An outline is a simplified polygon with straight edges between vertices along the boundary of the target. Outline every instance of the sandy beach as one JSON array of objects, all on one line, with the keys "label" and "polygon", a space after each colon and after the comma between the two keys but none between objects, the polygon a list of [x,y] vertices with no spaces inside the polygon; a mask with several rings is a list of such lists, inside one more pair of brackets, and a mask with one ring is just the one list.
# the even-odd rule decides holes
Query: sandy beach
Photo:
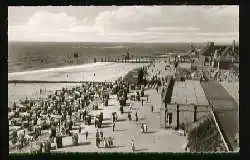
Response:
[{"label": "sandy beach", "polygon": [[[96,63],[88,64],[77,66],[64,67],[58,68],[54,68],[43,70],[25,72],[9,73],[8,78],[10,80],[24,80],[29,81],[33,80],[54,81],[95,81],[99,82],[110,81],[114,81],[121,77],[125,76],[128,72],[134,69],[147,65],[147,63],[124,63],[102,62],[98,62]],[[12,105],[13,102],[18,100],[23,99],[27,96],[29,98],[34,98],[40,96],[44,96],[39,94],[40,89],[46,90],[43,95],[46,96],[48,92],[54,91],[63,87],[67,88],[79,85],[81,85],[76,83],[68,84],[70,83],[38,83],[40,84],[34,83],[29,83],[25,84],[19,83],[16,84],[12,83],[8,85],[8,105]]]},{"label": "sandy beach", "polygon": [[147,63],[124,63],[102,62],[96,62],[98,63],[94,63],[76,66],[65,67],[57,68],[53,68],[42,70],[31,71],[25,72],[10,73],[8,76],[9,81],[10,80],[25,80],[29,81],[34,80],[55,81],[98,81],[102,82],[107,81],[114,81],[123,76],[127,74],[130,70],[147,65]]}]

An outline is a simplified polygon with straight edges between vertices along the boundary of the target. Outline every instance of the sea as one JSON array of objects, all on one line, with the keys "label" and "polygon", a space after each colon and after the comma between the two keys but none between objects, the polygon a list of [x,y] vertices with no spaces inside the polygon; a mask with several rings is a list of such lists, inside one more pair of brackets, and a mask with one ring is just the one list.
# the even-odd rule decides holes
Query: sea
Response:
[{"label": "sea", "polygon": [[[80,42],[76,43],[70,42],[61,43],[57,42],[8,42],[8,73],[19,72],[25,72],[44,69],[49,68],[55,68],[67,66],[72,66],[85,64],[94,62],[95,57],[97,61],[101,61],[101,58],[117,58],[127,54],[127,51],[130,55],[137,56],[147,56],[155,54],[162,54],[168,52],[183,52],[190,48],[190,44],[186,43],[94,43]],[[196,47],[202,46],[202,44],[196,44]]]},{"label": "sea", "polygon": [[[26,74],[32,72],[38,72],[41,70],[53,70],[57,68],[89,64],[94,62],[94,57],[99,62],[101,58],[105,59],[105,57],[113,58],[117,58],[127,54],[128,51],[130,55],[138,57],[143,56],[148,56],[150,55],[168,53],[166,52],[179,53],[184,52],[190,49],[190,44],[186,43],[94,43],[80,42],[76,43],[70,42],[61,43],[55,42],[8,42],[8,73],[13,75],[14,74],[22,72],[22,74]],[[36,98],[41,96],[39,92],[40,88],[46,89],[46,92],[42,92],[46,95],[51,92],[62,87],[70,87],[69,84],[55,84],[45,83],[47,84],[26,83],[24,84],[20,83],[16,84],[10,83],[8,85],[8,106],[11,107],[13,103],[26,98]],[[197,44],[195,47],[203,46],[203,44]],[[75,53],[78,53],[78,57],[75,56]]]}]

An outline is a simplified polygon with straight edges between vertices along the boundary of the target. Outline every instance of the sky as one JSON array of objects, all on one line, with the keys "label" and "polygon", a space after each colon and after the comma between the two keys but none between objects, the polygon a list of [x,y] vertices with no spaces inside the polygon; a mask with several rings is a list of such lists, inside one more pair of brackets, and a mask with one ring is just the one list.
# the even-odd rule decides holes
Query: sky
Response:
[{"label": "sky", "polygon": [[54,6],[32,7],[16,6],[18,7],[8,7],[8,37],[9,41],[23,41],[56,42],[205,42],[209,41],[220,42],[231,42],[235,39],[238,43],[239,37],[239,6],[62,6],[58,7]]}]

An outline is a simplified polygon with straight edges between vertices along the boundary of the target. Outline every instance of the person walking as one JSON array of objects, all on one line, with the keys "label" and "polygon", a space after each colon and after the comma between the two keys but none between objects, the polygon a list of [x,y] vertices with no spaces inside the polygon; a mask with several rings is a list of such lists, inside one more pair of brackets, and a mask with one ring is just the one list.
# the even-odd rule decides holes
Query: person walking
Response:
[{"label": "person walking", "polygon": [[143,125],[144,131],[146,134],[147,132],[147,125],[145,124]]},{"label": "person walking", "polygon": [[152,104],[151,108],[151,112],[155,111],[154,110],[154,106]]},{"label": "person walking", "polygon": [[99,148],[100,141],[99,137],[96,137],[96,147]]},{"label": "person walking", "polygon": [[112,113],[112,118],[114,124],[115,121],[115,113]]},{"label": "person walking", "polygon": [[103,141],[103,147],[106,148],[106,138],[104,136],[102,143]]},{"label": "person walking", "polygon": [[95,116],[94,121],[94,125],[96,129],[97,127],[97,121]]},{"label": "person walking", "polygon": [[97,128],[96,133],[96,138],[99,138],[99,132]]},{"label": "person walking", "polygon": [[88,132],[87,130],[85,134],[86,138],[86,142],[88,137]]},{"label": "person walking", "polygon": [[96,145],[99,149],[100,138],[99,140],[99,131],[97,129],[96,136]]},{"label": "person walking", "polygon": [[103,131],[101,129],[100,134],[101,141],[103,138]]},{"label": "person walking", "polygon": [[144,100],[142,98],[142,107],[143,105]]},{"label": "person walking", "polygon": [[118,121],[118,117],[116,112],[115,115],[115,121]]},{"label": "person walking", "polygon": [[135,147],[134,140],[131,140],[131,146],[132,152],[135,152]]},{"label": "person walking", "polygon": [[130,104],[130,111],[134,110],[133,109],[133,106],[131,102]]},{"label": "person walking", "polygon": [[128,113],[128,119],[131,121],[132,120],[131,115],[132,114]]},{"label": "person walking", "polygon": [[147,103],[148,101],[148,95],[147,97]]},{"label": "person walking", "polygon": [[79,133],[81,133],[81,125],[79,128]]},{"label": "person walking", "polygon": [[142,123],[141,125],[142,133],[146,132],[144,130],[144,124]]},{"label": "person walking", "polygon": [[138,121],[138,116],[137,112],[135,113],[136,121]]},{"label": "person walking", "polygon": [[115,123],[114,121],[113,125],[112,129],[113,127],[113,133],[115,129]]}]

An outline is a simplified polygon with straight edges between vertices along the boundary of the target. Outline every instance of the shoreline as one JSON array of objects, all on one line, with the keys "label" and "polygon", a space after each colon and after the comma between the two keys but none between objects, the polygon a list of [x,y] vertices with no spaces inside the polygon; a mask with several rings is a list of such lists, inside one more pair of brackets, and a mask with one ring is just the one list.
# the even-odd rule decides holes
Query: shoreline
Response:
[{"label": "shoreline", "polygon": [[131,63],[129,64],[125,63],[103,62],[96,62],[98,63],[94,63],[88,64],[68,67],[52,68],[44,70],[38,70],[27,72],[19,72],[8,74],[8,80],[9,82],[28,81],[45,81],[43,82],[52,81],[66,82],[74,81],[79,82],[86,81],[101,82],[110,81],[114,81],[120,77],[124,77],[127,73],[135,68],[139,68],[144,66],[148,64],[149,63]]},{"label": "shoreline", "polygon": [[94,63],[87,63],[79,65],[65,66],[58,67],[48,68],[44,69],[32,70],[17,72],[12,72],[8,73],[8,76],[22,75],[27,74],[31,74],[43,72],[47,72],[60,71],[65,71],[77,69],[82,69],[91,67],[104,65],[107,64],[114,63],[112,62],[98,62]]},{"label": "shoreline", "polygon": [[[137,68],[144,66],[146,64],[129,64],[123,63],[125,64],[119,63],[118,64],[112,63],[103,63],[99,64],[99,67],[91,65],[85,66],[85,70],[79,70],[82,66],[77,67],[76,71],[72,72],[62,72],[63,75],[57,74],[58,73],[53,71],[42,73],[36,73],[32,76],[34,74],[17,76],[18,79],[9,79],[8,88],[8,105],[9,107],[15,102],[21,99],[25,99],[25,97],[32,98],[40,97],[39,92],[40,89],[45,90],[49,93],[52,91],[60,89],[63,87],[66,88],[77,86],[85,82],[106,82],[114,82],[121,77],[125,77],[132,71]],[[81,72],[85,72],[85,79],[83,80],[80,78]],[[55,75],[56,79],[51,78],[51,73]],[[93,72],[96,73],[96,78],[93,77]],[[65,78],[67,73],[70,77],[67,79]],[[30,79],[34,78],[35,80]]]}]

